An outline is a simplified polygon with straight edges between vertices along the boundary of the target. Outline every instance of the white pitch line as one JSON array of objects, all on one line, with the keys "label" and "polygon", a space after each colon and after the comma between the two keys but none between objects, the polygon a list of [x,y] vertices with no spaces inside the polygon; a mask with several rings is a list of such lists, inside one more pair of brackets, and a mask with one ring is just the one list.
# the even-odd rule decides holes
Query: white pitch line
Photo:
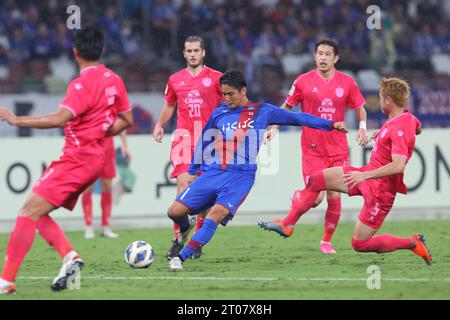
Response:
[{"label": "white pitch line", "polygon": [[[138,277],[112,276],[82,276],[82,279],[93,280],[176,280],[199,281],[256,281],[254,282],[263,281],[276,281],[313,282],[353,281],[356,282],[367,281],[367,278],[287,278],[265,277],[181,277],[159,276]],[[386,278],[382,277],[380,281],[403,282],[450,282],[450,278],[433,279],[415,278],[417,279],[405,278]],[[41,280],[52,279],[55,277],[41,276],[25,276],[17,278],[27,280]]]}]

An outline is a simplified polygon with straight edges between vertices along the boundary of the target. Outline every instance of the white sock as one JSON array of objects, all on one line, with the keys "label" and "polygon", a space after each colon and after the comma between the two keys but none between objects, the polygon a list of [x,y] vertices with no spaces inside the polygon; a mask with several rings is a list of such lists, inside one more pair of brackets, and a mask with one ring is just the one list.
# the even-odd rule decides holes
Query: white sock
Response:
[{"label": "white sock", "polygon": [[9,286],[13,284],[13,282],[10,282],[5,280],[1,278],[0,279],[0,287],[3,287],[4,288]]},{"label": "white sock", "polygon": [[63,263],[65,263],[75,258],[78,254],[76,251],[73,250],[71,251],[67,254],[65,255],[63,259]]}]

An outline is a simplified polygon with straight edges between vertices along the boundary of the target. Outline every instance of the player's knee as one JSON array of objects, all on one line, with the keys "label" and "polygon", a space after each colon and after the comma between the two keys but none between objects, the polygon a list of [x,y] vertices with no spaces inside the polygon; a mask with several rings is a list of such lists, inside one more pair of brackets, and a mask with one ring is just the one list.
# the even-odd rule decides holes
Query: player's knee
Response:
[{"label": "player's knee", "polygon": [[19,210],[19,216],[24,216],[30,218],[35,221],[38,221],[40,217],[37,211],[38,210],[33,210],[33,208],[26,204]]},{"label": "player's knee", "polygon": [[186,214],[186,213],[183,207],[176,202],[174,202],[169,208],[167,211],[167,214],[169,218],[173,219],[181,216]]},{"label": "player's knee", "polygon": [[353,237],[352,238],[352,247],[355,251],[359,252],[363,252],[367,251],[367,240],[358,240]]},{"label": "player's knee", "polygon": [[325,177],[322,171],[319,171],[310,176],[307,186],[308,187],[312,188],[312,190],[317,191],[322,191],[326,189]]}]

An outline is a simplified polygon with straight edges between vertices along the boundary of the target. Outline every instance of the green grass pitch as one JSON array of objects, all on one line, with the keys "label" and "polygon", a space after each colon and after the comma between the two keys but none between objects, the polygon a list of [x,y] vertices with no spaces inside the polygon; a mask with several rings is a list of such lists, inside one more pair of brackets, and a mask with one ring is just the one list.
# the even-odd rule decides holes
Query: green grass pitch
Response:
[{"label": "green grass pitch", "polygon": [[[290,239],[284,239],[272,232],[263,231],[256,226],[237,226],[219,227],[213,239],[204,249],[204,255],[199,259],[185,262],[183,270],[175,272],[169,270],[165,255],[171,240],[172,233],[171,229],[119,230],[119,239],[84,239],[82,232],[67,232],[69,239],[87,263],[81,274],[81,288],[55,293],[50,290],[51,280],[59,272],[60,262],[58,255],[38,236],[18,275],[16,296],[1,296],[0,300],[17,299],[200,299],[226,300],[231,299],[446,299],[450,299],[450,261],[449,240],[450,220],[432,221],[387,221],[380,231],[406,237],[416,232],[424,233],[433,257],[433,266],[428,266],[410,251],[406,250],[383,254],[353,252],[350,241],[353,223],[341,223],[333,239],[337,255],[327,255],[321,254],[318,247],[323,225],[299,225]],[[147,269],[133,269],[126,264],[123,255],[125,247],[134,240],[145,240],[154,247],[156,255],[154,263]],[[371,264],[380,267],[381,289],[367,289],[368,268]],[[0,251],[2,263],[9,234],[1,234],[0,239]]]}]

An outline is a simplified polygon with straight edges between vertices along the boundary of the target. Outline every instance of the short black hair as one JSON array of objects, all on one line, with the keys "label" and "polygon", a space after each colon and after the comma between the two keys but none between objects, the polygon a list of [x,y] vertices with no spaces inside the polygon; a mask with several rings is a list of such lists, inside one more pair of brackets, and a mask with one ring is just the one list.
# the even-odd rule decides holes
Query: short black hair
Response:
[{"label": "short black hair", "polygon": [[234,70],[233,70],[225,72],[221,77],[220,80],[220,85],[228,85],[237,89],[240,91],[243,87],[247,87],[247,84],[245,79],[243,75],[240,71]]},{"label": "short black hair", "polygon": [[103,52],[105,38],[103,32],[99,28],[93,27],[87,27],[75,33],[73,37],[73,46],[77,49],[80,56],[84,59],[88,61],[95,61],[99,60]]},{"label": "short black hair", "polygon": [[184,43],[188,42],[192,43],[193,42],[199,42],[202,49],[206,49],[205,48],[204,40],[199,36],[195,35],[190,35],[192,36],[188,36],[185,40]]},{"label": "short black hair", "polygon": [[333,47],[334,56],[335,55],[339,55],[340,47],[339,49],[339,44],[337,40],[330,38],[321,38],[316,42],[315,49],[315,53],[317,53],[318,47],[321,45],[327,45]]}]

